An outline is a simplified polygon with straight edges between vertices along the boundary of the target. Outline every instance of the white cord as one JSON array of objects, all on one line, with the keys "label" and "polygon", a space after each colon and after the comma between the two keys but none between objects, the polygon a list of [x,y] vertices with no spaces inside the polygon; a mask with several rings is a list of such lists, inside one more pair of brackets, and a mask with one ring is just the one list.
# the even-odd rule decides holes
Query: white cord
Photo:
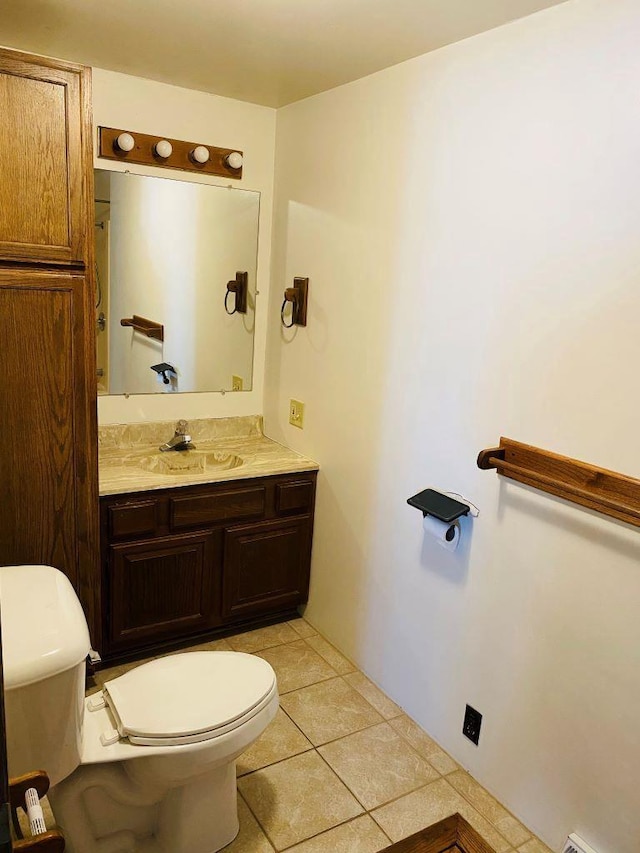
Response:
[{"label": "white cord", "polygon": [[470,506],[470,512],[473,517],[478,517],[479,513],[478,507],[466,498],[458,493],[448,491],[442,493],[444,494],[453,497],[459,498],[465,503]]}]

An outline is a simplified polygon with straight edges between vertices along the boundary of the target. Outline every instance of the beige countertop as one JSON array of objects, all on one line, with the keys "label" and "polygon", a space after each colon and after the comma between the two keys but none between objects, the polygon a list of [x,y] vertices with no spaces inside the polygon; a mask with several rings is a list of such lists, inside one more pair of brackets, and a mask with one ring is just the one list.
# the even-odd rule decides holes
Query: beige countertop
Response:
[{"label": "beige countertop", "polygon": [[169,488],[315,470],[319,468],[317,463],[264,436],[261,415],[244,417],[194,420],[189,422],[189,432],[196,449],[192,451],[176,451],[160,452],[158,447],[173,436],[176,421],[135,424],[108,425],[99,427],[99,488],[101,496]]}]

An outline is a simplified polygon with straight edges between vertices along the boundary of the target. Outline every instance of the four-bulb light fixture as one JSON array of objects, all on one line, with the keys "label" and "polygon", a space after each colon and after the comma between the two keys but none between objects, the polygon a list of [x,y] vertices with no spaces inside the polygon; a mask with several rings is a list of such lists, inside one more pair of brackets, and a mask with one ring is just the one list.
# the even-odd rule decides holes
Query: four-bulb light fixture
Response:
[{"label": "four-bulb light fixture", "polygon": [[[114,151],[118,154],[127,154],[136,148],[136,139],[130,132],[122,132],[113,140]],[[188,151],[188,159],[195,165],[204,166],[211,159],[211,151],[209,147],[202,145],[196,145]],[[160,139],[153,144],[152,149],[153,156],[158,160],[167,162],[174,152],[174,146],[168,139]],[[239,171],[243,164],[243,155],[238,151],[232,151],[222,156],[222,162],[224,166],[233,171]]]}]

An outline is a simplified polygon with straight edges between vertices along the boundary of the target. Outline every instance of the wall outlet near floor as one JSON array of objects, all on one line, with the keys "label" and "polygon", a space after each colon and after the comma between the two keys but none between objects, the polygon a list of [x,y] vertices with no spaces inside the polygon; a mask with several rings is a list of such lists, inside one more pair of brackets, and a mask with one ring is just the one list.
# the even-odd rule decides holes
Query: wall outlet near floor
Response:
[{"label": "wall outlet near floor", "polygon": [[243,377],[236,375],[232,375],[232,391],[243,391]]},{"label": "wall outlet near floor", "polygon": [[302,429],[304,425],[304,403],[298,400],[290,399],[289,412],[289,423],[294,426]]},{"label": "wall outlet near floor", "polygon": [[563,849],[563,853],[598,853],[595,849],[585,842],[578,836],[572,833],[568,838]]},{"label": "wall outlet near floor", "polygon": [[465,710],[465,712],[462,733],[475,744],[478,745],[479,741],[482,718],[482,714],[467,704]]}]

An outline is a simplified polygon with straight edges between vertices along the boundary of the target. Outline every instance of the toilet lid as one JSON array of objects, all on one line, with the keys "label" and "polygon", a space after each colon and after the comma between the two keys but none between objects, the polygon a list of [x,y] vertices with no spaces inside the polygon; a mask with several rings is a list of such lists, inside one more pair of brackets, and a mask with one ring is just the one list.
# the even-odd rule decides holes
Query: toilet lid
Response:
[{"label": "toilet lid", "polygon": [[263,659],[245,653],[203,651],[171,655],[141,665],[102,686],[105,697],[115,717],[119,734],[134,743],[155,744],[162,741],[175,744],[205,740],[237,727],[266,705],[276,691],[276,678],[272,667]]}]

